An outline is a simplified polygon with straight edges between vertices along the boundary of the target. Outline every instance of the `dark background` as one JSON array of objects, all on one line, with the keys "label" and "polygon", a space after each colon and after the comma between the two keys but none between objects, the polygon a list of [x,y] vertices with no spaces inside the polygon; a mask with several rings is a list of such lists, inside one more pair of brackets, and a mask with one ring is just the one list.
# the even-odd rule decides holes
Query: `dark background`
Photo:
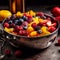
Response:
[{"label": "dark background", "polygon": [[[38,10],[41,10],[39,9],[39,6],[40,8],[42,7],[43,9],[45,6],[51,6],[49,8],[54,6],[57,6],[60,5],[60,0],[25,0],[25,8],[26,8],[26,10],[33,9],[33,10],[35,9],[35,10],[38,9]],[[9,2],[10,0],[0,0],[0,9],[9,9]],[[33,9],[34,8],[34,9]]]},{"label": "dark background", "polygon": [[[27,6],[28,5],[32,5],[30,6],[39,5],[59,5],[60,4],[60,0],[25,0]],[[9,5],[9,1],[11,0],[0,0],[0,6],[4,5],[5,6]]]},{"label": "dark background", "polygon": [[33,5],[31,6],[38,5],[59,5],[60,4],[60,0],[24,0],[26,1],[26,5]]}]

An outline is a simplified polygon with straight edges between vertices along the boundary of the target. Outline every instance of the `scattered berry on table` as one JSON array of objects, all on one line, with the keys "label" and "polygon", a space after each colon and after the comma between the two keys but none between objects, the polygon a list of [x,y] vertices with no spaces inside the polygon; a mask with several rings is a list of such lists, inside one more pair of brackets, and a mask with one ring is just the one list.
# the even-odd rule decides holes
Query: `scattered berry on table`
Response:
[{"label": "scattered berry on table", "polygon": [[14,54],[17,58],[18,57],[22,55],[22,51],[18,50],[14,52]]}]

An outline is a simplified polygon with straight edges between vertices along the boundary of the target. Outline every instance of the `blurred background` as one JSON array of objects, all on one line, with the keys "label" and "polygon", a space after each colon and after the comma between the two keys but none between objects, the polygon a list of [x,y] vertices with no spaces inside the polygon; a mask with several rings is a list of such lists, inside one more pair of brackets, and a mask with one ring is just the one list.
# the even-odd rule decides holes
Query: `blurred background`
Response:
[{"label": "blurred background", "polygon": [[[33,9],[34,10],[34,8],[36,9],[36,6],[37,8],[42,6],[50,6],[51,7],[51,6],[53,7],[53,6],[55,6],[55,5],[60,5],[60,0],[25,0],[25,6],[26,6],[26,10]],[[10,0],[0,0],[0,9],[9,9]],[[35,7],[33,8],[33,7]]]}]

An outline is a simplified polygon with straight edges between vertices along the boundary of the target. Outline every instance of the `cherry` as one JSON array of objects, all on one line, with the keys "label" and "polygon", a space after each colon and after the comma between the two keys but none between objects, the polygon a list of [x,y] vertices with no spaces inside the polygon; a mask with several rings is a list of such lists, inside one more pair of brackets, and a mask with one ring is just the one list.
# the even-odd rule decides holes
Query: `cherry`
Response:
[{"label": "cherry", "polygon": [[30,25],[34,28],[38,26],[37,25],[36,23],[32,23],[32,25]]}]

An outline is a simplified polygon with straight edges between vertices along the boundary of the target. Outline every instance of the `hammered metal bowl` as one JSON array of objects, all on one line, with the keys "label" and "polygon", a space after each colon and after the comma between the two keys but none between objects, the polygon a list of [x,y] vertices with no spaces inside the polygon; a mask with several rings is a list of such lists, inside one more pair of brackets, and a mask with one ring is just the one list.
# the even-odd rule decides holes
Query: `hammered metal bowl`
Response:
[{"label": "hammered metal bowl", "polygon": [[[58,34],[59,25],[58,21],[56,21],[57,25],[57,29],[52,33],[48,35],[40,37],[41,36],[36,37],[38,36],[34,37],[28,37],[24,36],[14,35],[5,31],[3,25],[5,21],[5,19],[2,23],[2,27],[4,34],[6,38],[7,40],[8,38],[8,40],[11,45],[20,47],[21,46],[26,46],[39,49],[43,49],[49,47],[51,44],[52,46],[52,44],[56,38]],[[49,17],[55,21],[54,17],[51,16],[47,14],[44,14]]]}]

